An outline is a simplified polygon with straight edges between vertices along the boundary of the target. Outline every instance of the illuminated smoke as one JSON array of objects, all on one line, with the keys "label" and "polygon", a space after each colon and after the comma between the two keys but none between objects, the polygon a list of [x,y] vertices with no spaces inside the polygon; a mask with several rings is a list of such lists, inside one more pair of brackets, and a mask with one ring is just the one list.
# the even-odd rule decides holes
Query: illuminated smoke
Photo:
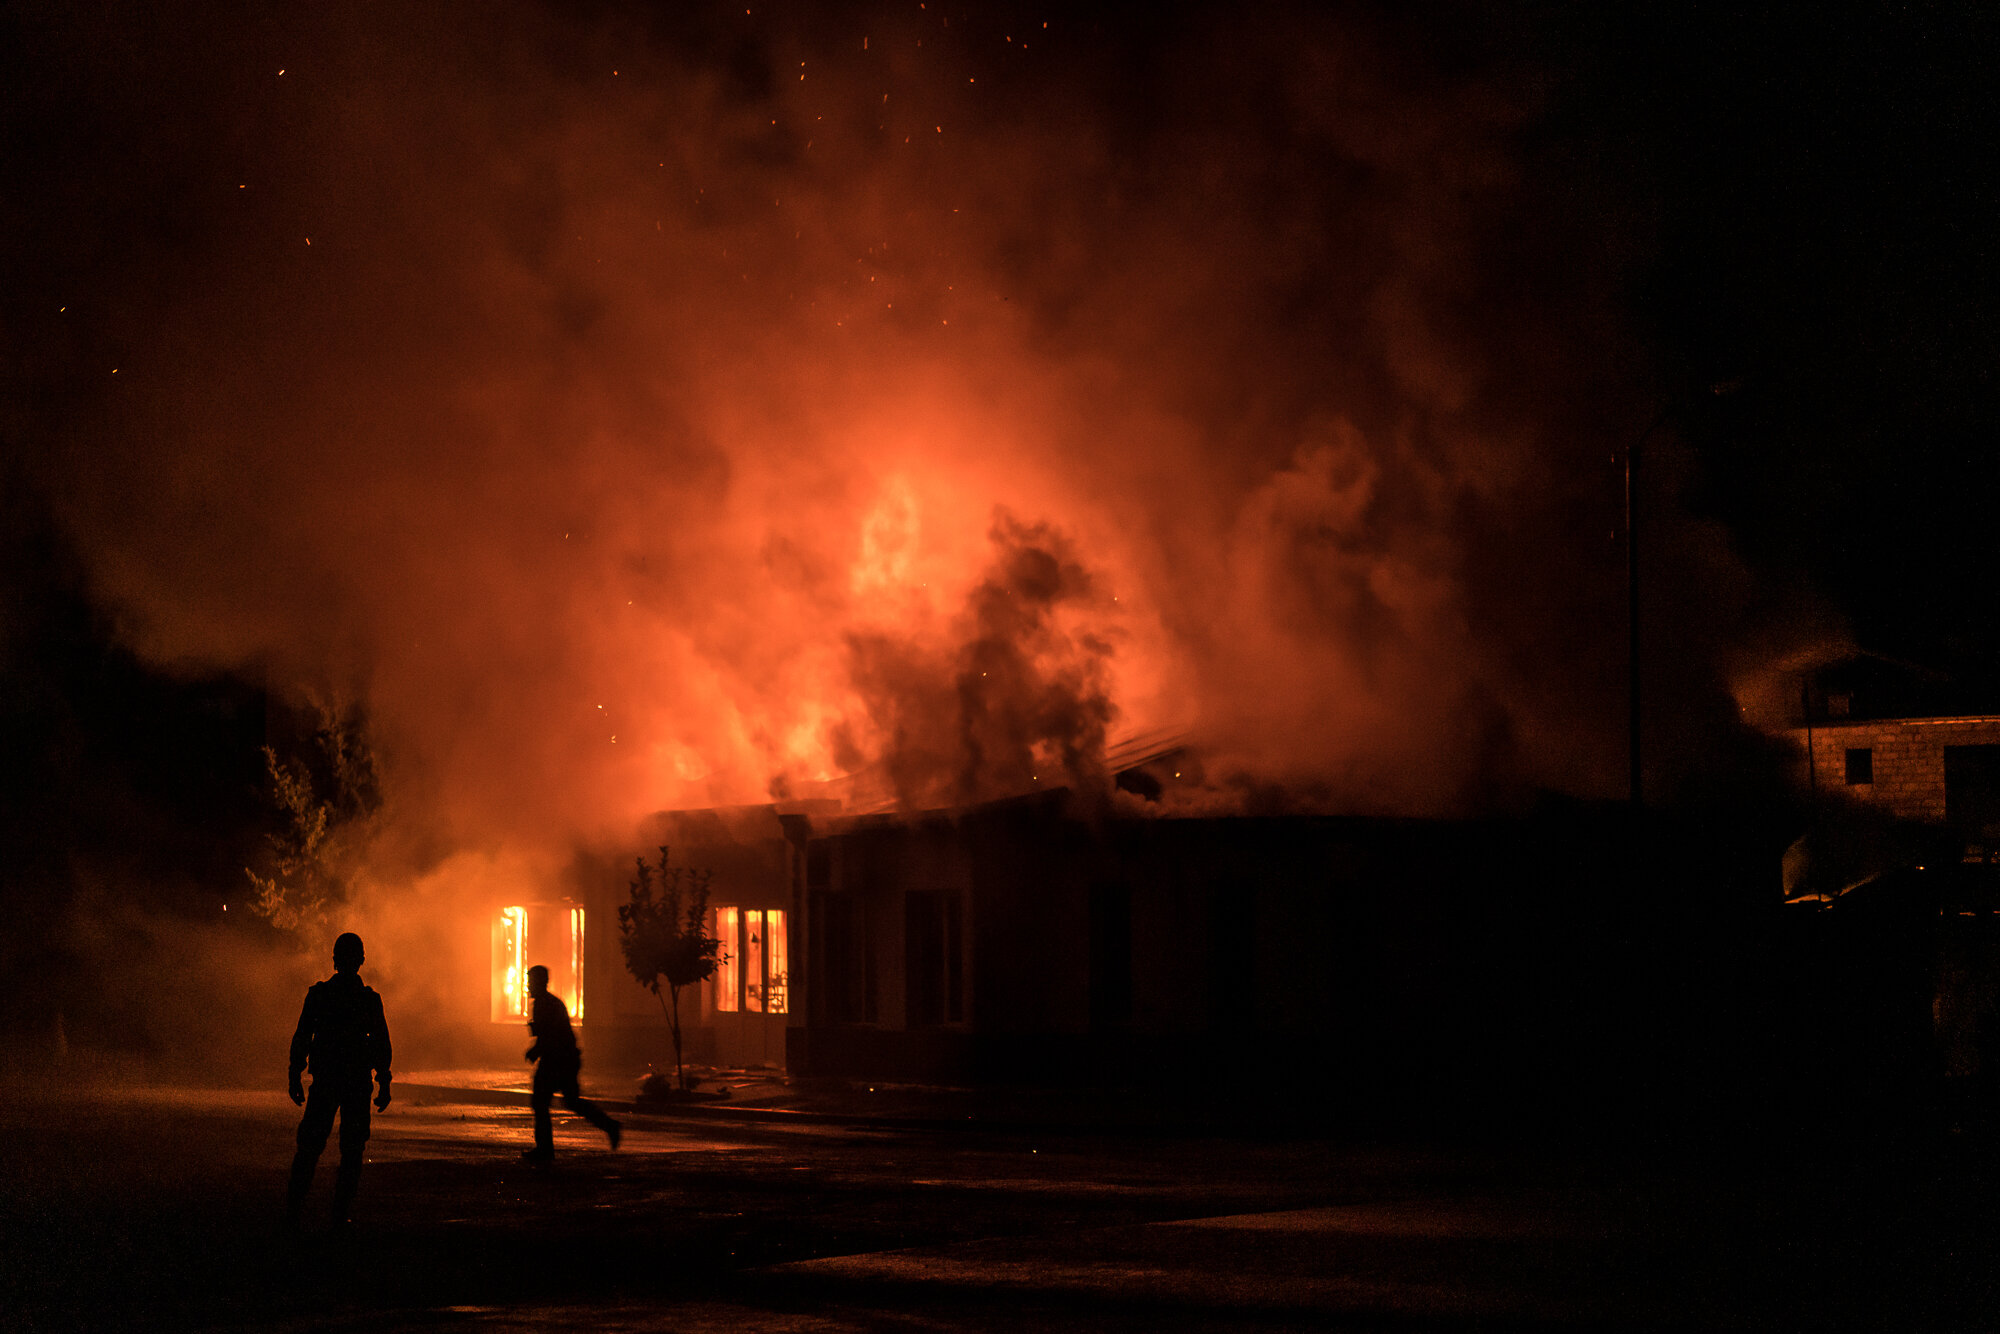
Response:
[{"label": "illuminated smoke", "polygon": [[1611,308],[1622,259],[1537,189],[1519,139],[1537,113],[1532,95],[1439,73],[1412,42],[1283,12],[1127,32],[1057,19],[945,15],[912,5],[798,22],[725,10],[671,20],[606,19],[585,31],[543,10],[380,13],[339,34],[300,27],[283,59],[260,37],[159,34],[239,99],[194,121],[230,133],[169,187],[200,242],[124,260],[106,322],[126,349],[113,408],[71,431],[58,488],[108,596],[158,660],[239,666],[365,692],[392,802],[411,849],[560,844],[667,807],[768,800],[876,766],[906,804],[976,799],[1048,781],[1099,781],[1108,731],[1184,731],[1218,782],[1279,787],[1324,810],[1461,811],[1539,787],[1613,793],[1622,773],[1615,430],[1636,414],[1601,349],[1625,339]]},{"label": "illuminated smoke", "polygon": [[891,786],[905,810],[959,804],[1065,785],[1102,791],[1107,730],[1115,712],[1106,681],[1114,628],[1100,623],[1110,600],[1097,597],[1089,573],[1073,558],[1061,536],[1042,525],[1026,526],[1003,512],[990,532],[998,553],[994,567],[969,594],[958,640],[940,649],[904,642],[879,632],[852,636],[850,676],[864,703],[875,744],[860,747],[845,723],[836,734],[840,758],[859,769],[870,752],[882,754]]}]

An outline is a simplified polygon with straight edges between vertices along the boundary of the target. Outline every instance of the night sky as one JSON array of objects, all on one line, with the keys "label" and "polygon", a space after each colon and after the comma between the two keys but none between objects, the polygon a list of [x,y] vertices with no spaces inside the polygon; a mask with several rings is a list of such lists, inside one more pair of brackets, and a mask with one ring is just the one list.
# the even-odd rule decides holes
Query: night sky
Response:
[{"label": "night sky", "polygon": [[1993,596],[1996,546],[1984,512],[1995,482],[1994,168],[1984,148],[1995,128],[1995,17],[1978,6],[1840,6],[1816,23],[1703,9],[1599,47],[1617,55],[1597,66],[1592,96],[1606,105],[1629,79],[1631,130],[1656,165],[1658,248],[1652,273],[1633,290],[1659,364],[1680,381],[1744,379],[1741,395],[1690,430],[1704,469],[1690,501],[1722,517],[1745,556],[1764,569],[1795,571],[1845,612],[1857,644],[1966,672],[1989,671],[2000,637]]},{"label": "night sky", "polygon": [[[11,893],[111,847],[201,884],[254,839],[264,692],[329,681],[369,700],[417,821],[453,840],[547,815],[553,837],[617,791],[639,807],[752,798],[881,759],[905,796],[974,795],[961,745],[1027,770],[1140,721],[1187,727],[1258,780],[1354,809],[1461,811],[1530,788],[1615,796],[1623,772],[1619,460],[1656,418],[1644,480],[1657,611],[1663,765],[1690,759],[1732,726],[1731,683],[1789,655],[1854,645],[1981,679],[2000,661],[1991,496],[1995,494],[1995,11],[1971,4],[1846,6],[1805,17],[1733,6],[994,6],[912,3],[869,7],[534,5],[275,11],[264,5],[9,5],[0,19],[4,656]],[[967,600],[870,621],[908,579],[898,513],[944,504],[855,430],[952,432],[954,415],[982,423],[950,448],[957,537],[927,549]],[[679,646],[655,653],[586,597],[651,608]],[[1407,747],[1441,759],[1429,784],[1408,780]],[[968,695],[967,662],[1013,683]]]}]

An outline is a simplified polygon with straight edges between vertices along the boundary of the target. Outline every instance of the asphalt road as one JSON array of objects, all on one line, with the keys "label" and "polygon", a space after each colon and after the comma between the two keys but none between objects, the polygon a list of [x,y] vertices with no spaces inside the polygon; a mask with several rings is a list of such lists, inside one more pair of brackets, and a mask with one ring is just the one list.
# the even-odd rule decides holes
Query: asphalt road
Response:
[{"label": "asphalt road", "polygon": [[280,1200],[297,1114],[281,1092],[8,1086],[0,1110],[0,1328],[75,1328],[879,1330],[988,1329],[1990,1329],[2000,1325],[1991,1146],[1957,1140],[1864,1154],[1782,1146],[1725,1156],[1445,1150],[1300,1139],[1076,1136],[633,1120],[618,1154],[582,1122],[558,1116],[558,1163],[542,1170],[517,1161],[530,1136],[526,1109],[400,1099],[377,1123],[354,1225],[338,1234],[319,1222],[337,1150],[329,1146],[306,1229],[287,1231]]}]

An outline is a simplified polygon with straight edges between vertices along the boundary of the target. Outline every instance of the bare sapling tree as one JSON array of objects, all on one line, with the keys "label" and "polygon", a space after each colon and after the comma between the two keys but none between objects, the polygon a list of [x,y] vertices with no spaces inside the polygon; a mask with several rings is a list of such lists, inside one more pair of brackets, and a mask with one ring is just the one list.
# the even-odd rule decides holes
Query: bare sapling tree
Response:
[{"label": "bare sapling tree", "polygon": [[628,971],[660,1001],[668,1022],[676,1061],[676,1083],[683,1094],[691,1091],[685,1071],[679,1001],[683,989],[711,978],[722,961],[721,942],[708,931],[708,911],[711,871],[670,865],[669,850],[662,845],[657,868],[640,856],[628,903],[618,909],[621,946]]}]

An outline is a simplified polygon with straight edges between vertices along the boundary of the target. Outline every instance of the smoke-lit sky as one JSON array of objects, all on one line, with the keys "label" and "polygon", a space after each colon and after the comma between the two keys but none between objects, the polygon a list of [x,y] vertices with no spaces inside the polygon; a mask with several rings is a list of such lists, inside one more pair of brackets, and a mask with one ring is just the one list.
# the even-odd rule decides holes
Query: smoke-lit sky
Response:
[{"label": "smoke-lit sky", "polygon": [[351,692],[370,710],[394,807],[444,845],[563,839],[668,807],[812,794],[821,780],[868,769],[912,805],[974,798],[1090,768],[1106,737],[1171,728],[1197,743],[1217,791],[1280,790],[1323,809],[1463,812],[1546,790],[1608,796],[1623,783],[1624,587],[1620,457],[1657,417],[1642,482],[1658,764],[1693,774],[1732,721],[1731,682],[1800,644],[1843,638],[1922,658],[1976,659],[2000,646],[1992,596],[1993,376],[1990,17],[1888,6],[1802,25],[1683,6],[1606,18],[1565,8],[768,6],[13,6],[7,30],[3,433],[126,643],[162,670]]}]

